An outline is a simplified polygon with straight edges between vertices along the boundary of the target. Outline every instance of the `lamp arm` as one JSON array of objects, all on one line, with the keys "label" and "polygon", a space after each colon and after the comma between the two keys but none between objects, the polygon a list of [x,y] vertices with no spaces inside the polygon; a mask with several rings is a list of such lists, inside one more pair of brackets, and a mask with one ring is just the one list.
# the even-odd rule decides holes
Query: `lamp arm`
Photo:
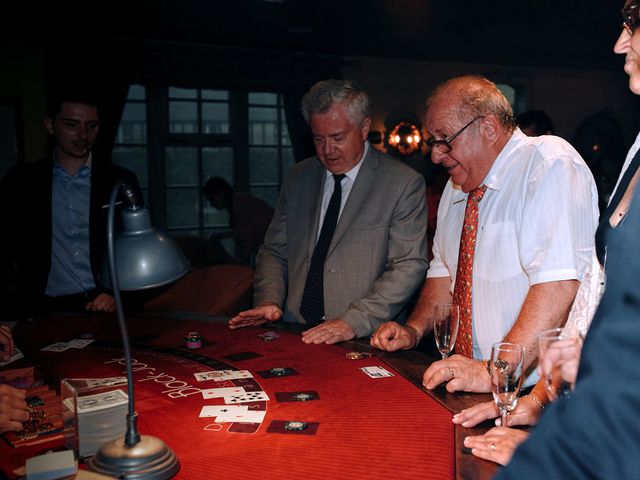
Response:
[{"label": "lamp arm", "polygon": [[107,225],[107,249],[112,288],[116,306],[117,317],[121,334],[123,351],[125,356],[126,373],[128,382],[128,401],[127,430],[124,439],[125,445],[131,447],[137,444],[140,440],[140,435],[137,428],[137,414],[135,408],[131,352],[128,334],[124,315],[124,311],[118,282],[114,246],[114,223],[116,198],[121,187],[126,184],[121,180],[117,180],[113,186],[109,202]]}]

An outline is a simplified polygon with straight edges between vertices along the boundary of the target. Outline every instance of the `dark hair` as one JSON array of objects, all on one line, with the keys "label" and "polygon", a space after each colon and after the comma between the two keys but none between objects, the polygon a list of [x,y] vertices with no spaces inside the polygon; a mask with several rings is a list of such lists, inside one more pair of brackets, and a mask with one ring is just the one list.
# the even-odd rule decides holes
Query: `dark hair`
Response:
[{"label": "dark hair", "polygon": [[215,195],[219,193],[223,194],[226,200],[231,200],[233,196],[233,189],[227,181],[221,177],[212,177],[206,181],[203,187],[203,192],[206,196],[210,196]]},{"label": "dark hair", "polygon": [[555,129],[551,119],[543,110],[529,110],[522,113],[516,117],[516,123],[521,128],[533,126],[536,133],[536,135],[544,135],[550,133],[554,133]]},{"label": "dark hair", "polygon": [[53,118],[61,111],[63,103],[78,103],[93,106],[99,109],[98,95],[96,91],[86,86],[81,86],[67,84],[63,85],[56,85],[50,86],[48,93],[46,107],[46,117]]}]

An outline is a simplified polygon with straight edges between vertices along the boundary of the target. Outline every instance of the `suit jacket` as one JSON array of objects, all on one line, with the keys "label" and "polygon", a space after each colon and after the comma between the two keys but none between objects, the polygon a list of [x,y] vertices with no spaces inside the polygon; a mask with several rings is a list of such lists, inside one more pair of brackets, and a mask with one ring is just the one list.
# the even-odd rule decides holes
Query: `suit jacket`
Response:
[{"label": "suit jacket", "polygon": [[[2,236],[2,254],[11,261],[16,262],[17,272],[17,307],[19,312],[25,314],[44,314],[44,299],[51,263],[52,233],[52,196],[53,162],[52,157],[35,162],[17,165],[10,170],[0,184],[0,212],[2,225],[5,230]],[[118,166],[102,163],[94,156],[91,168],[90,243],[90,257],[94,280],[98,286],[97,280],[106,250],[107,209],[101,206],[108,204],[113,185],[118,178],[124,180],[140,193],[139,185],[135,173]]]},{"label": "suit jacket", "polygon": [[[369,335],[384,321],[396,318],[424,279],[427,267],[426,236],[427,215],[425,203],[425,186],[423,177],[405,165],[370,147],[340,217],[325,261],[324,280],[325,318],[341,318],[351,326],[359,337]],[[300,313],[300,305],[309,265],[316,243],[321,206],[321,201],[326,171],[317,158],[313,157],[294,165],[281,191],[274,216],[257,259],[254,302],[258,305],[269,301],[284,306],[284,321],[305,323]]]}]

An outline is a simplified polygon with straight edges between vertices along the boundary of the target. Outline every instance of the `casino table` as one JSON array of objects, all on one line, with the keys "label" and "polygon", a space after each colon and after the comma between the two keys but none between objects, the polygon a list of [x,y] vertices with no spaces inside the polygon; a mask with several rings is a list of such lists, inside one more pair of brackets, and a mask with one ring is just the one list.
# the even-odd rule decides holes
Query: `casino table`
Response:
[{"label": "casino table", "polygon": [[[497,466],[464,452],[462,441],[466,435],[485,432],[488,425],[468,430],[451,424],[452,414],[490,396],[475,394],[448,394],[442,387],[428,393],[421,386],[422,371],[434,359],[418,351],[388,353],[371,349],[365,339],[334,345],[305,345],[300,339],[299,328],[281,323],[230,331],[224,318],[177,315],[140,315],[127,318],[132,350],[134,386],[140,433],[161,438],[174,450],[181,464],[177,479],[244,478],[277,479],[287,478],[322,479],[361,478],[480,479],[491,478]],[[18,324],[14,330],[15,341],[26,357],[2,368],[11,369],[32,365],[46,378],[46,383],[57,388],[62,378],[99,378],[125,375],[116,317],[107,314],[60,315]],[[224,398],[204,398],[202,390],[241,386],[257,399],[241,399],[262,421],[220,421],[215,417],[200,417],[203,406],[225,405]],[[6,478],[13,478],[12,470],[32,455],[63,446],[59,439],[28,447],[13,448],[0,440],[0,466]],[[44,346],[81,337],[94,337],[94,342],[84,348],[70,348],[62,352],[42,351]],[[213,379],[202,373],[221,370],[248,371],[249,377],[224,380]],[[186,348],[185,333],[197,331],[203,339],[201,348]],[[390,376],[368,376],[364,367],[382,367]],[[347,352],[371,352],[369,358],[349,359]]]}]

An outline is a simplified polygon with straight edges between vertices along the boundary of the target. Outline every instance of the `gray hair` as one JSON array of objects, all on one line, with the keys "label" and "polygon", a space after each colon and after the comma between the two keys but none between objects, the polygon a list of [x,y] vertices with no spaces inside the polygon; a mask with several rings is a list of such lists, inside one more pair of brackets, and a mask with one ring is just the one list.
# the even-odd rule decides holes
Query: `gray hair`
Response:
[{"label": "gray hair", "polygon": [[301,112],[306,122],[309,123],[311,115],[325,113],[336,103],[342,103],[346,104],[351,119],[356,125],[360,125],[364,119],[370,115],[369,108],[369,100],[368,96],[361,86],[354,81],[350,80],[344,80],[330,79],[317,82],[304,96],[301,103]]},{"label": "gray hair", "polygon": [[462,121],[468,121],[468,117],[473,117],[492,114],[496,116],[504,129],[508,132],[512,132],[516,127],[513,110],[509,102],[504,95],[493,82],[480,75],[468,75],[453,78],[438,86],[429,98],[426,105],[427,111],[435,100],[443,96],[448,97],[457,102],[459,116]]}]

